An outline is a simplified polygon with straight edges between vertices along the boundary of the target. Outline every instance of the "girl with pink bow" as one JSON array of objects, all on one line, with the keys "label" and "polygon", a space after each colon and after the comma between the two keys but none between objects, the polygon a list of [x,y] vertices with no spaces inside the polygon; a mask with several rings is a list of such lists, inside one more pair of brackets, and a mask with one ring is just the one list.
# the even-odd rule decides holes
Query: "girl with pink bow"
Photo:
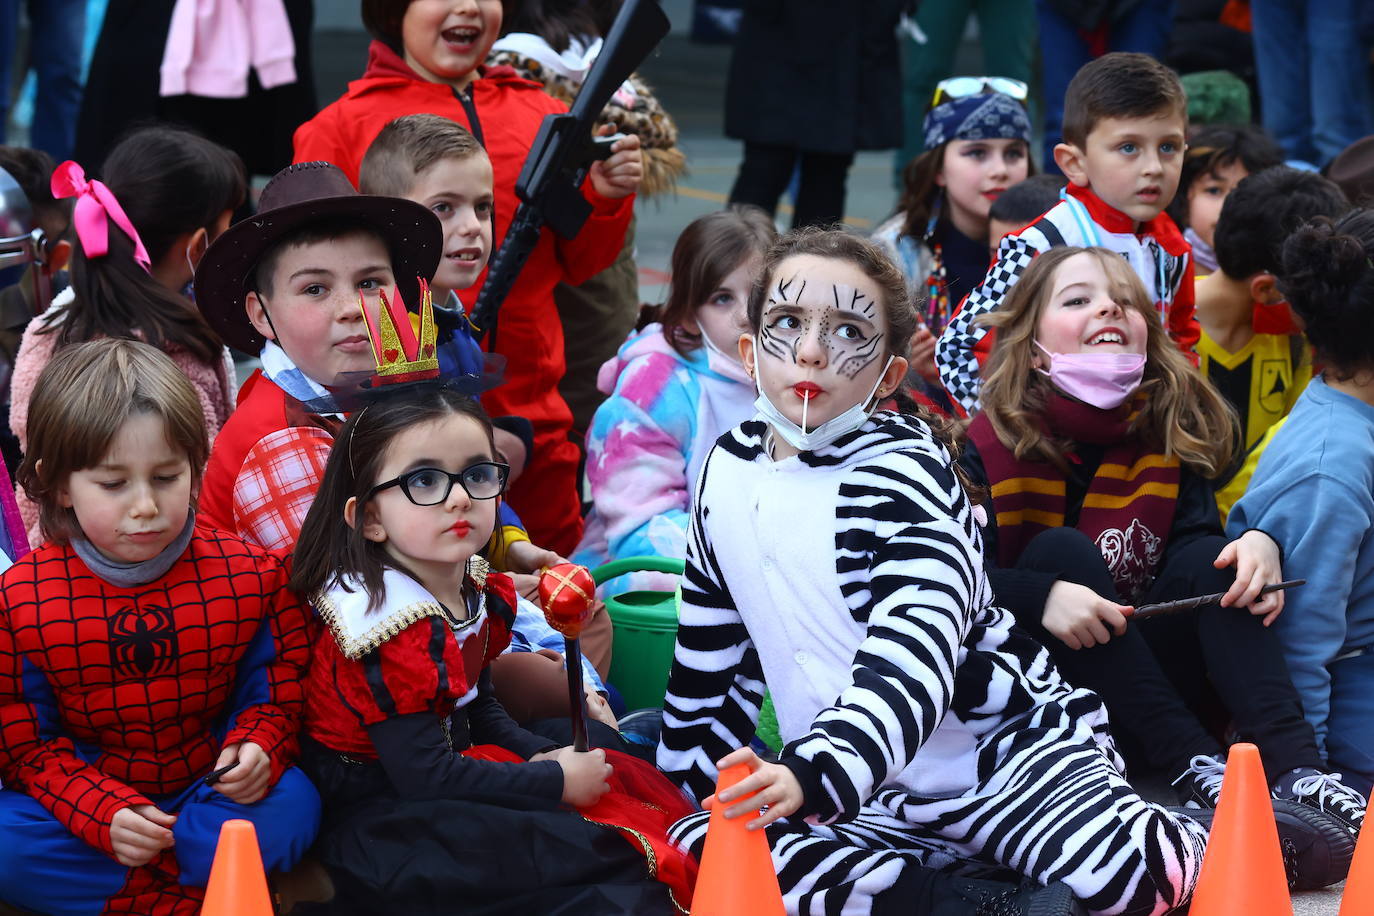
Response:
[{"label": "girl with pink bow", "polygon": [[[209,245],[228,225],[232,214],[245,200],[247,183],[243,165],[236,154],[195,134],[166,126],[153,126],[131,133],[108,154],[99,180],[88,177],[77,162],[65,161],[53,173],[52,188],[55,198],[74,198],[74,248],[70,271],[71,283],[24,332],[13,375],[10,426],[26,450],[29,400],[35,381],[56,351],[71,344],[101,337],[141,339],[165,351],[189,378],[199,397],[212,439],[235,406],[236,380],[228,351],[200,315],[189,295],[195,267]],[[38,543],[37,508],[19,493],[19,506],[32,543]]]}]

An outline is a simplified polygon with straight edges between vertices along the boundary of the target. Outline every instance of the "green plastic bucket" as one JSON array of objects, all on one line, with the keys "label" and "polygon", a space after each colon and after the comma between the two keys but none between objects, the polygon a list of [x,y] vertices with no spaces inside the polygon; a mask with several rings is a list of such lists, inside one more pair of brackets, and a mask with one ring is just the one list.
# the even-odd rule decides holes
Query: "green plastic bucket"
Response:
[{"label": "green plastic bucket", "polygon": [[[665,591],[631,591],[604,598],[614,629],[610,682],[620,691],[628,710],[662,707],[675,644],[678,620],[676,594]],[[592,570],[592,578],[598,585],[630,572],[651,571],[682,575],[685,563],[679,559],[645,556],[619,559]]]}]

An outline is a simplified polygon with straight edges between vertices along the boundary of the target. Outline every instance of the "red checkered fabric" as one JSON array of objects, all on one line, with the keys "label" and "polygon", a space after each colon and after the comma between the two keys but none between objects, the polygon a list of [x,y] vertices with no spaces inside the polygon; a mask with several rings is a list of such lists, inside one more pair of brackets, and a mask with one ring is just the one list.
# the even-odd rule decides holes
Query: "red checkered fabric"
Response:
[{"label": "red checkered fabric", "polygon": [[312,624],[306,610],[288,589],[285,561],[230,535],[198,525],[184,555],[165,576],[145,585],[121,589],[91,573],[69,546],[46,545],[22,559],[0,579],[0,778],[7,787],[32,795],[78,838],[110,853],[110,822],[120,807],[149,802],[148,796],[177,793],[210,771],[222,746],[247,740],[260,745],[271,759],[273,784],[295,759]]},{"label": "red checkered fabric", "polygon": [[292,427],[267,434],[249,451],[234,483],[232,498],[235,530],[244,538],[270,550],[294,548],[302,524],[322,480],[326,463],[334,440],[327,430],[316,427]]}]

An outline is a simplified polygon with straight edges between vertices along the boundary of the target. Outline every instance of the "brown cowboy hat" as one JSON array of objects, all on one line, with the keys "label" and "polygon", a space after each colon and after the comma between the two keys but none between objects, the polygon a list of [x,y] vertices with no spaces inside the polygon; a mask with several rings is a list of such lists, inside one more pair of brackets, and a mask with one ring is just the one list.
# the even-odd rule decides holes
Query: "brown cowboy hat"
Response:
[{"label": "brown cowboy hat", "polygon": [[344,218],[370,224],[387,243],[394,276],[405,303],[419,303],[419,278],[432,279],[441,259],[443,240],[442,227],[437,217],[425,206],[405,199],[359,194],[342,171],[331,163],[317,161],[293,164],[275,175],[262,191],[257,214],[230,227],[210,246],[194,275],[195,300],[204,317],[226,344],[248,355],[258,356],[265,341],[248,319],[243,300],[260,258],[285,236],[305,225],[323,220]]}]

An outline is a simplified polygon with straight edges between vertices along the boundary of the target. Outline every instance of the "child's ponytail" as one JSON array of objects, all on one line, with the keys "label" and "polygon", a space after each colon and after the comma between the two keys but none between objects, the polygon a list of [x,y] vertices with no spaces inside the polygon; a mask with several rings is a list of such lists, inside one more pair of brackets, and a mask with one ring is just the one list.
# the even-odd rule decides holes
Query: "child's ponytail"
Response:
[{"label": "child's ponytail", "polygon": [[1320,362],[1339,379],[1346,379],[1358,372],[1374,369],[1374,211],[1362,209],[1353,211],[1336,221],[1320,216],[1298,229],[1284,242],[1279,287],[1305,325],[1305,333]]},{"label": "child's ponytail", "polygon": [[109,155],[104,166],[105,185],[123,209],[138,241],[111,219],[106,220],[106,251],[90,250],[77,231],[70,271],[74,299],[44,330],[58,333],[57,347],[98,337],[128,338],[135,335],[160,350],[173,343],[205,362],[217,361],[221,343],[190,301],[159,283],[135,257],[139,241],[154,266],[161,262],[176,240],[201,228],[210,233],[223,212],[235,210],[245,199],[247,183],[243,166],[236,154],[189,131],[160,126],[141,129],[122,140]]}]

